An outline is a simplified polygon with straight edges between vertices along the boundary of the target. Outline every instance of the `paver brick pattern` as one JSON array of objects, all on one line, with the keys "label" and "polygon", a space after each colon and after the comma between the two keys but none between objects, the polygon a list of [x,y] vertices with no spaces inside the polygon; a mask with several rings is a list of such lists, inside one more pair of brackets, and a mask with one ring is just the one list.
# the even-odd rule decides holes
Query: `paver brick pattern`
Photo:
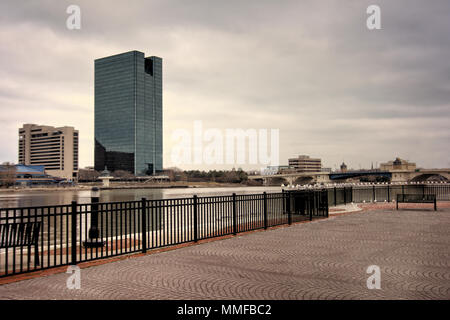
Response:
[{"label": "paver brick pattern", "polygon": [[[160,253],[118,261],[81,270],[81,290],[69,290],[66,286],[67,274],[63,273],[21,281],[0,286],[0,299],[450,299],[450,209],[440,209],[436,212],[423,210],[388,210],[364,211],[262,232],[257,232]],[[366,282],[369,275],[366,271],[369,265],[379,265],[381,272],[381,289],[368,290]]]}]

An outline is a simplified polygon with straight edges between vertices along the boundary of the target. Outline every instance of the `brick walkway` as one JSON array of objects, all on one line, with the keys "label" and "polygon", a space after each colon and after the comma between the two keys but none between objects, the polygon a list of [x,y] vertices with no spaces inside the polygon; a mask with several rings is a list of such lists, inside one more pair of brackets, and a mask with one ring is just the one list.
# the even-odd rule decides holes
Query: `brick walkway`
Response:
[{"label": "brick walkway", "polygon": [[[333,217],[320,221],[249,234],[160,253],[123,260],[81,270],[81,290],[69,290],[65,287],[68,274],[62,273],[21,281],[0,286],[0,299],[450,299],[450,209],[440,209],[436,212],[421,210],[387,210],[365,211]],[[381,290],[369,290],[366,286],[368,265],[378,265],[381,270]]]}]

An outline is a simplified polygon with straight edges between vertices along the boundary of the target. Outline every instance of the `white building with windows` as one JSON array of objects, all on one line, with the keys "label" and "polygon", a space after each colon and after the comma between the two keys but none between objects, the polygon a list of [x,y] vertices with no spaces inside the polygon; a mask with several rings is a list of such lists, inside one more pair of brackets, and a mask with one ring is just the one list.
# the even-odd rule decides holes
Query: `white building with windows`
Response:
[{"label": "white building with windows", "polygon": [[45,172],[50,175],[57,177],[64,178],[70,181],[76,180],[78,171],[79,132],[72,127],[65,126],[63,127],[55,127],[32,124],[25,124],[19,130],[18,155],[18,163],[25,165],[41,165],[45,166]]}]

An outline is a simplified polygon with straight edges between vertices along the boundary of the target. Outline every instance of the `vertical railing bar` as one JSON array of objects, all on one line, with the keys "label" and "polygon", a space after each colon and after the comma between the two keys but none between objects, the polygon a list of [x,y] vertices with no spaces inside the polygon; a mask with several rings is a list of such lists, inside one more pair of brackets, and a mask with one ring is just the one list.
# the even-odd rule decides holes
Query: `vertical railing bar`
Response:
[{"label": "vertical railing bar", "polygon": [[[34,258],[39,261],[39,265],[41,269],[42,268],[42,264],[40,262],[43,260],[39,260],[40,256],[39,258],[39,251],[37,254],[35,251],[34,256]],[[39,239],[36,239],[36,245],[34,246],[34,250],[39,250]],[[37,224],[38,221],[38,218],[36,210],[34,212],[34,220]],[[37,269],[38,261],[35,261],[34,265],[34,269]],[[40,230],[42,226],[41,226],[40,226],[38,231],[41,238],[42,237],[41,230]],[[31,216],[31,213],[28,209],[28,215]],[[23,209],[21,209],[21,215],[23,215]],[[40,224],[42,225],[42,223]]]},{"label": "vertical railing bar", "polygon": [[138,204],[138,202],[134,202],[133,207],[133,250],[136,251],[137,251],[137,243],[136,241],[137,233],[136,226],[137,228],[136,220],[136,216]]},{"label": "vertical railing bar", "polygon": [[157,234],[158,228],[157,215],[155,215],[154,204],[152,200],[148,203],[152,204],[150,206],[150,213],[152,221],[152,248],[156,248],[157,246]]},{"label": "vertical railing bar", "polygon": [[194,195],[193,198],[193,228],[194,242],[198,242],[198,210],[197,206],[198,204],[198,200],[197,195]]},{"label": "vertical railing bar", "polygon": [[157,235],[156,233],[157,239],[157,247],[161,246],[162,239],[162,219],[159,208],[157,200],[152,201],[155,207],[154,209],[156,213],[157,222],[158,221],[159,221],[158,230]]},{"label": "vertical railing bar", "polygon": [[77,252],[77,203],[76,201],[72,201],[71,208],[71,238],[72,236],[71,243],[71,256],[72,254],[71,260],[71,264],[76,266],[77,262],[76,256]]},{"label": "vertical railing bar", "polygon": [[[86,205],[86,209],[84,213],[85,225],[85,241],[88,241],[89,236],[88,221],[89,221],[88,217],[89,215],[92,216],[92,201],[90,207],[89,213]],[[91,247],[85,247],[85,260],[88,260],[88,250],[91,258],[92,258],[93,254],[93,248]]]},{"label": "vertical railing bar", "polygon": [[214,223],[215,227],[215,231],[216,237],[222,236],[221,235],[221,196],[216,196],[215,198],[214,205],[214,209],[216,213],[216,218]]},{"label": "vertical railing bar", "polygon": [[169,230],[168,229],[169,225],[168,220],[167,206],[165,205],[166,203],[167,202],[163,200],[161,201],[162,205],[163,214],[165,221],[164,226],[165,224],[165,237],[164,246],[167,246],[168,244],[168,234]]},{"label": "vertical railing bar", "polygon": [[61,207],[60,214],[60,234],[59,241],[60,239],[60,265],[63,265],[63,210],[64,212],[63,207]]},{"label": "vertical railing bar", "polygon": [[146,253],[147,249],[147,213],[146,198],[142,198],[141,201],[141,224],[142,228],[141,232],[142,246],[142,253]]},{"label": "vertical railing bar", "polygon": [[233,204],[232,210],[233,220],[233,234],[235,235],[237,234],[236,217],[236,194],[234,193],[232,194]]},{"label": "vertical railing bar", "polygon": [[173,206],[174,222],[175,220],[174,227],[174,244],[179,244],[179,226],[178,207],[178,203],[177,199],[174,199],[173,202]]},{"label": "vertical railing bar", "polygon": [[265,191],[263,194],[263,211],[264,219],[264,229],[267,229],[268,227],[268,220],[267,203],[267,194]]},{"label": "vertical railing bar", "polygon": [[[104,238],[104,226],[103,228],[104,222],[104,217],[103,219],[104,212],[104,208],[105,204],[103,203],[99,203],[98,206],[98,216],[100,217],[99,222],[98,228],[99,236],[100,241],[103,242]],[[103,258],[104,256],[104,249],[103,245],[100,249],[100,257]]]},{"label": "vertical railing bar", "polygon": [[169,202],[171,202],[170,212],[171,218],[171,222],[172,226],[171,231],[172,232],[171,239],[171,244],[175,244],[176,242],[176,221],[175,206],[175,202],[173,199]]},{"label": "vertical railing bar", "polygon": [[120,223],[119,227],[120,231],[120,254],[124,253],[123,252],[123,212],[123,202],[121,202],[120,205],[119,215],[120,217]]},{"label": "vertical railing bar", "polygon": [[[16,245],[16,240],[15,238],[11,238],[13,242],[13,247],[12,254],[13,252],[12,263],[12,274],[16,273],[16,250],[15,243]],[[23,246],[21,246],[20,249],[20,272],[23,272]],[[17,223],[17,214],[16,209],[13,209],[13,219],[14,223]],[[20,223],[23,223],[23,212],[21,212],[20,219]],[[9,255],[9,248],[6,248],[5,253],[5,255]],[[9,242],[9,245],[11,245],[11,242]],[[8,224],[9,220],[7,220]]]},{"label": "vertical railing bar", "polygon": [[[50,267],[50,234],[51,236],[50,227],[51,223],[50,214],[50,209],[49,207],[47,214],[44,216],[47,216],[48,223],[47,224],[47,266]],[[44,214],[44,209],[45,208],[41,207],[42,213],[43,216]]]},{"label": "vertical railing bar", "polygon": [[210,218],[211,216],[209,211],[208,210],[209,199],[207,198],[206,197],[203,201],[203,210],[205,218],[204,220],[205,226],[205,234],[204,238],[208,238],[211,236],[210,223]]},{"label": "vertical railing bar", "polygon": [[[20,271],[22,274],[23,270],[23,246],[20,246]],[[17,230],[15,239],[14,244],[15,246],[17,243],[17,241],[20,245],[22,235],[21,237],[20,232],[20,230]],[[24,214],[20,215],[20,223],[24,223]],[[16,222],[16,209],[14,209],[14,222]],[[16,249],[14,246],[13,254],[15,255],[16,253]],[[27,210],[29,216],[31,208],[29,208]],[[14,264],[14,273],[16,273],[16,268]]]},{"label": "vertical railing bar", "polygon": [[111,210],[110,204],[106,203],[105,206],[105,232],[106,230],[105,239],[105,244],[106,242],[105,249],[105,255],[108,256],[109,256],[109,252],[110,242],[112,246],[112,238],[109,234],[110,229],[109,222],[109,217]]},{"label": "vertical railing bar", "polygon": [[167,200],[165,201],[165,205],[167,224],[167,228],[166,233],[167,237],[166,246],[171,244],[171,230],[172,224],[170,210],[170,201],[172,200]]},{"label": "vertical railing bar", "polygon": [[161,213],[161,211],[160,204],[158,200],[155,200],[155,210],[157,211],[160,223],[159,232],[159,241],[158,245],[160,248],[163,244],[163,227],[164,229],[163,222],[163,217]]},{"label": "vertical railing bar", "polygon": [[158,210],[160,214],[159,214],[162,220],[161,229],[161,241],[160,246],[164,246],[166,242],[166,239],[165,235],[166,231],[166,226],[167,224],[165,220],[164,211],[162,205],[162,201],[158,200],[157,203],[157,210]]},{"label": "vertical railing bar", "polygon": [[54,243],[53,245],[54,251],[53,249],[54,255],[54,262],[53,260],[55,267],[57,264],[57,254],[56,256],[57,250],[56,243],[57,235],[56,231],[57,231],[56,211],[57,206],[53,207],[54,225],[53,239]]},{"label": "vertical railing bar", "polygon": [[184,227],[182,231],[183,233],[183,242],[187,242],[188,241],[187,232],[189,228],[188,227],[188,220],[186,214],[186,201],[187,200],[183,199],[181,201],[181,208],[183,225]]}]

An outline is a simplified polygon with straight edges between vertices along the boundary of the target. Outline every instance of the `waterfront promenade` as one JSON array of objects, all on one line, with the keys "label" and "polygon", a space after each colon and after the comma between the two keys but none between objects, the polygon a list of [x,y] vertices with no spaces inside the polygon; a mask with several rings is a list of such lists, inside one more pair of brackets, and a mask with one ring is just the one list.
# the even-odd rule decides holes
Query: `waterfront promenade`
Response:
[{"label": "waterfront promenade", "polygon": [[[353,213],[332,216],[328,219],[296,224],[265,231],[248,233],[229,238],[158,253],[135,257],[81,269],[81,290],[70,290],[66,288],[67,273],[61,273],[0,285],[0,299],[450,299],[450,209],[447,203],[436,212],[425,209],[394,210],[385,207],[380,210],[365,210]],[[369,265],[378,265],[381,271],[381,289],[368,290],[366,283],[369,276],[366,272]]]}]

